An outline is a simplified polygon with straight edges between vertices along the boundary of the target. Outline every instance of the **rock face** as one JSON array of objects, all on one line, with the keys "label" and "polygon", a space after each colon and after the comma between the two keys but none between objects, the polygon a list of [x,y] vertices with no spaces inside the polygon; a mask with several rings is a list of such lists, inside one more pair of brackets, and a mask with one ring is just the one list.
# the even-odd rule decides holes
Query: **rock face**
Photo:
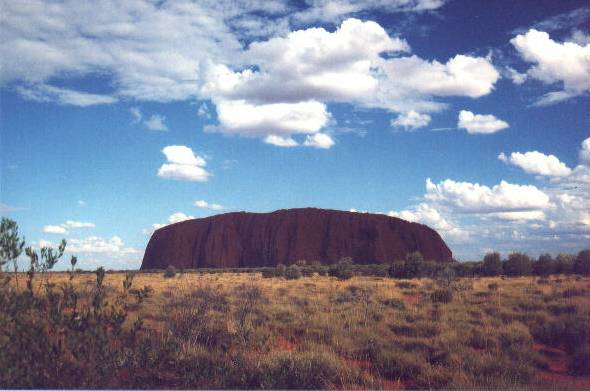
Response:
[{"label": "rock face", "polygon": [[351,257],[355,263],[388,263],[405,258],[407,253],[418,251],[422,253],[425,259],[443,262],[452,260],[452,253],[438,233],[427,226],[384,215],[309,208],[280,210],[269,213],[256,213],[236,212],[180,222],[155,230],[149,242],[140,269],[160,269],[172,265],[183,268],[216,267],[220,268],[274,266],[280,263],[288,265],[300,260],[317,261],[326,264],[336,263],[343,257]]}]

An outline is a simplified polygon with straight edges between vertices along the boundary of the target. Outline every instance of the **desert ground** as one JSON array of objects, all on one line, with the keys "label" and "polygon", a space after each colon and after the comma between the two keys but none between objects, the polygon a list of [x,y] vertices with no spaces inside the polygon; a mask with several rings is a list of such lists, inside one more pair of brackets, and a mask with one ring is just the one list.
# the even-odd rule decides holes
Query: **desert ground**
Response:
[{"label": "desert ground", "polygon": [[[3,387],[258,388],[351,389],[590,389],[588,350],[590,315],[590,277],[556,275],[547,277],[432,279],[394,279],[387,277],[355,277],[345,280],[316,275],[291,280],[275,277],[266,279],[259,273],[234,273],[204,274],[186,271],[167,278],[161,273],[118,273],[106,273],[99,285],[96,273],[47,273],[34,279],[31,292],[38,301],[22,310],[4,308],[0,321],[6,329],[0,344],[14,348],[14,355],[5,349],[0,361],[7,370],[2,377]],[[24,355],[19,346],[38,346],[38,350]],[[19,290],[25,291],[26,274],[19,275]],[[14,293],[14,275],[3,289]],[[32,328],[45,338],[35,343]],[[75,304],[69,298],[69,290],[75,292]],[[18,365],[34,367],[23,371]],[[22,327],[11,334],[10,327]]]}]

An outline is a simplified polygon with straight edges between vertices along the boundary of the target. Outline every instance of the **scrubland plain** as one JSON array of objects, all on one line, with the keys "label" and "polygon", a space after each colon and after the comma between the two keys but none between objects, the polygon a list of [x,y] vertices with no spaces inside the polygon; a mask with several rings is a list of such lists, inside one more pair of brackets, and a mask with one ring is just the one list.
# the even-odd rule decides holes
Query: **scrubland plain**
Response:
[{"label": "scrubland plain", "polygon": [[407,280],[384,277],[354,277],[343,281],[332,277],[315,275],[296,279],[265,278],[259,273],[237,273],[203,274],[190,271],[165,278],[162,273],[105,273],[99,283],[100,273],[47,273],[47,283],[37,278],[30,293],[26,293],[21,277],[21,294],[14,290],[14,277],[3,286],[0,320],[3,330],[0,341],[0,386],[4,388],[37,387],[193,388],[356,389],[590,389],[590,277],[566,276],[504,278],[418,279]]}]

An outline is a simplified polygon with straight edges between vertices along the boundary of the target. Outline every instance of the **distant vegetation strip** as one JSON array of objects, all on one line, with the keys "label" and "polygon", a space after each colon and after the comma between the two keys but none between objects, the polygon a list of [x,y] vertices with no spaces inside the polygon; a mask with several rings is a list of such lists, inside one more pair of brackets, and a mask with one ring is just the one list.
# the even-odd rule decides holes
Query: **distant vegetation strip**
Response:
[{"label": "distant vegetation strip", "polygon": [[[571,274],[590,275],[590,250],[584,250],[576,254],[559,254],[555,258],[548,254],[544,254],[535,259],[524,253],[517,252],[509,254],[507,258],[503,260],[498,252],[487,253],[482,262],[457,262],[443,263],[425,260],[419,252],[409,254],[405,260],[389,264],[363,264],[353,263],[351,258],[343,258],[338,263],[331,265],[324,265],[318,262],[308,263],[304,260],[300,260],[289,266],[280,264],[275,267],[213,268],[177,269],[171,265],[167,268],[178,272],[211,274],[224,273],[261,273],[265,277],[284,277],[311,276],[316,273],[322,276],[332,276],[345,279],[355,276],[365,276],[403,278],[433,278],[451,274],[456,277],[506,276],[510,277],[529,276],[546,276],[556,274]],[[141,273],[161,273],[162,269],[142,269]]]}]

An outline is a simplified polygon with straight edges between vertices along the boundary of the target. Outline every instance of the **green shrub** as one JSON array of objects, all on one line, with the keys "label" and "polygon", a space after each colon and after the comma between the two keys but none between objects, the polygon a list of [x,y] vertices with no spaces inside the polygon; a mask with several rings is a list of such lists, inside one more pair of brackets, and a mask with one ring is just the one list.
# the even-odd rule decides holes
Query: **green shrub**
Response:
[{"label": "green shrub", "polygon": [[588,327],[587,317],[569,315],[568,317],[554,319],[546,323],[535,326],[531,330],[534,337],[547,345],[565,348],[567,351],[572,352],[577,348],[586,344],[590,343],[590,331]]},{"label": "green shrub", "polygon": [[573,268],[575,273],[583,275],[590,275],[590,249],[588,250],[584,250],[579,252],[574,262]]},{"label": "green shrub", "polygon": [[429,338],[434,337],[440,334],[440,328],[436,323],[432,322],[424,321],[414,323],[413,325],[401,324],[395,324],[391,326],[391,329],[395,334],[409,337],[420,338]]},{"label": "green shrub", "polygon": [[439,286],[450,287],[457,280],[457,276],[453,268],[449,267],[446,267],[435,272],[436,276],[435,275],[436,282]]},{"label": "green shrub", "polygon": [[550,254],[543,254],[539,256],[537,261],[533,263],[533,270],[534,274],[542,276],[547,276],[556,272],[556,264]]},{"label": "green shrub", "polygon": [[401,310],[405,310],[405,304],[402,300],[394,298],[389,298],[382,301],[383,305],[393,308]]},{"label": "green shrub", "polygon": [[163,275],[166,278],[172,278],[176,276],[176,269],[173,265],[169,265],[166,269]]},{"label": "green shrub", "polygon": [[389,270],[389,275],[394,278],[417,278],[425,276],[427,267],[426,263],[421,253],[419,252],[408,253],[404,262],[397,262],[392,264]]},{"label": "green shrub", "polygon": [[[227,312],[229,309],[229,304],[228,300],[226,296],[223,292],[199,287],[194,289],[190,292],[188,296],[190,301],[188,304],[194,303],[195,301],[205,306],[209,309],[223,313]],[[181,305],[185,305],[181,299]]]},{"label": "green shrub", "polygon": [[348,257],[343,257],[338,263],[330,268],[330,275],[334,276],[340,280],[347,280],[353,277],[354,275],[352,258]]},{"label": "green shrub", "polygon": [[497,340],[488,333],[485,333],[480,330],[476,328],[472,329],[467,340],[467,344],[472,347],[476,349],[493,349],[497,347]]},{"label": "green shrub", "polygon": [[284,277],[287,269],[287,267],[283,264],[280,263],[276,265],[275,272],[275,276],[280,277]]},{"label": "green shrub", "polygon": [[547,307],[547,308],[552,314],[558,316],[564,314],[574,314],[577,312],[577,308],[575,305],[571,304],[552,304]]},{"label": "green shrub", "polygon": [[529,345],[532,343],[532,338],[528,328],[523,324],[519,322],[514,322],[506,326],[502,327],[498,337],[500,343],[503,349],[507,349],[509,347],[516,346],[521,347]]},{"label": "green shrub", "polygon": [[557,255],[555,259],[556,267],[556,273],[561,274],[570,274],[574,272],[574,261],[576,260],[576,256],[569,254],[564,254],[562,253]]},{"label": "green shrub", "polygon": [[285,274],[285,278],[289,280],[291,280],[298,279],[302,277],[302,274],[300,269],[299,266],[295,265],[291,265],[286,269]]},{"label": "green shrub", "polygon": [[496,276],[501,275],[503,271],[501,258],[499,252],[493,252],[491,253],[487,253],[484,257],[482,268],[483,275],[488,276]]},{"label": "green shrub", "polygon": [[423,373],[425,369],[425,365],[424,361],[420,355],[413,353],[407,353],[402,351],[392,350],[379,352],[373,363],[379,374],[384,377],[391,380],[411,380],[415,379]]},{"label": "green shrub", "polygon": [[508,258],[503,265],[504,273],[509,276],[523,276],[530,275],[532,271],[532,264],[530,258],[526,254],[522,253],[515,252],[510,254]]},{"label": "green shrub", "polygon": [[407,281],[401,281],[396,283],[396,287],[400,288],[401,289],[413,289],[418,287],[418,285],[414,283]]},{"label": "green shrub", "polygon": [[434,303],[450,303],[453,299],[453,291],[449,289],[439,289],[434,291],[433,291],[430,296],[431,301]]}]

